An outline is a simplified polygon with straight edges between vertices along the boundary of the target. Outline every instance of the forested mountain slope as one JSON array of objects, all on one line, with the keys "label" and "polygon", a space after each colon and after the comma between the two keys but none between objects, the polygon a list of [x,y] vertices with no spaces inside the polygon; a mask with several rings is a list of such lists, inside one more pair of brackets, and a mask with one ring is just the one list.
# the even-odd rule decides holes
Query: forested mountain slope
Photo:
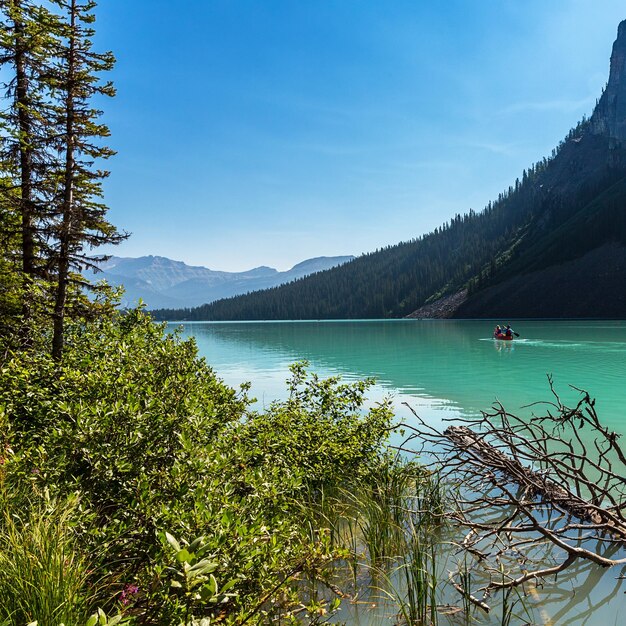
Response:
[{"label": "forested mountain slope", "polygon": [[626,178],[622,178],[619,182],[597,196],[594,200],[563,222],[544,233],[533,231],[520,255],[503,266],[487,287],[475,293],[455,311],[455,317],[535,317],[558,318],[564,317],[607,318],[626,318]]},{"label": "forested mountain slope", "polygon": [[203,319],[207,320],[373,318],[431,315],[437,307],[419,308],[444,296],[459,293],[452,310],[446,308],[444,314],[459,317],[626,317],[626,49],[626,20],[620,24],[613,49],[609,81],[590,119],[581,121],[549,157],[527,169],[517,181],[481,212],[459,215],[430,234],[362,256],[345,265],[279,287],[216,302],[196,309],[158,312],[161,319]]}]

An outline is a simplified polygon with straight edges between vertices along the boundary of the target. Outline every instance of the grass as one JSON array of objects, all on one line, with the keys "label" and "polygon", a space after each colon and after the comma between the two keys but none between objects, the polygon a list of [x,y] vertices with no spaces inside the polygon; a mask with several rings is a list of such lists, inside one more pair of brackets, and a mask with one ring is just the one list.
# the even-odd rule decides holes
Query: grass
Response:
[{"label": "grass", "polygon": [[94,597],[87,586],[88,564],[76,551],[70,520],[77,503],[71,500],[63,503],[48,502],[46,506],[19,507],[20,515],[15,512],[18,508],[11,506],[6,494],[0,499],[3,505],[4,515],[0,521],[0,622],[3,626],[29,624],[36,621],[47,626],[83,626],[88,618],[89,598]]},{"label": "grass", "polygon": [[406,594],[404,600],[400,602],[400,609],[407,624],[425,624],[436,626],[438,622],[437,602],[438,578],[438,555],[437,546],[429,532],[413,525],[407,542],[408,551],[405,555],[401,567]]},{"label": "grass", "polygon": [[407,624],[435,626],[438,622],[437,603],[440,586],[439,532],[441,528],[444,497],[438,477],[414,463],[407,462],[396,466],[384,465],[367,480],[356,488],[318,494],[317,521],[329,527],[333,543],[351,556],[345,560],[348,570],[339,586],[349,583],[358,591],[366,584],[392,601],[399,619]]}]

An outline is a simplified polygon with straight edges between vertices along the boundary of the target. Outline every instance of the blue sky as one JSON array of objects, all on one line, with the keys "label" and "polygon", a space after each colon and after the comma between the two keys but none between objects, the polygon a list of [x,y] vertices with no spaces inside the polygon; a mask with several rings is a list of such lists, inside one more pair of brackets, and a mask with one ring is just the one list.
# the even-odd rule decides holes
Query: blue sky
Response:
[{"label": "blue sky", "polygon": [[119,92],[115,99],[102,103],[118,155],[107,163],[112,173],[105,187],[110,220],[133,236],[110,252],[123,256],[161,255],[214,269],[237,271],[265,264],[284,270],[307,257],[365,253],[428,232],[457,213],[481,209],[535,161],[547,155],[584,114],[589,115],[608,77],[610,51],[620,21],[626,18],[624,0],[497,0],[185,0],[101,0],[97,10],[97,49],[111,49],[119,60],[111,76]]}]

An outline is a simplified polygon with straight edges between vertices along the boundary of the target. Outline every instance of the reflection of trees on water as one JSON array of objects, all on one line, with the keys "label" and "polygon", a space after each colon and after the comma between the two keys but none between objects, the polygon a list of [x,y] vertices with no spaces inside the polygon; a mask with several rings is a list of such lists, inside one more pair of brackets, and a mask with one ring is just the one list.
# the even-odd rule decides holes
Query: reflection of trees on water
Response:
[{"label": "reflection of trees on water", "polygon": [[305,359],[365,377],[372,375],[372,368],[376,368],[381,356],[388,355],[396,358],[385,361],[385,376],[402,386],[414,384],[410,362],[421,363],[432,361],[434,355],[442,355],[446,363],[450,362],[475,340],[458,324],[423,323],[420,327],[416,321],[397,321],[393,322],[314,322],[187,325],[184,331],[199,338],[205,337],[213,341],[241,346],[254,346],[264,351],[283,354],[287,359],[298,360]]},{"label": "reflection of trees on water", "polygon": [[[464,411],[476,413],[492,403],[497,396],[509,394],[511,390],[503,387],[503,361],[494,358],[491,334],[491,323],[475,322],[397,320],[392,321],[201,324],[185,326],[185,332],[196,336],[200,345],[219,345],[226,352],[229,347],[233,355],[240,353],[255,358],[255,350],[277,361],[292,362],[306,358],[315,368],[326,369],[352,377],[362,378],[374,376],[383,386],[412,394],[423,395],[452,403]],[[522,374],[518,372],[516,392],[524,387]],[[525,397],[517,406],[529,400]],[[505,348],[503,354],[512,352]],[[475,375],[468,378],[470,370]]]}]

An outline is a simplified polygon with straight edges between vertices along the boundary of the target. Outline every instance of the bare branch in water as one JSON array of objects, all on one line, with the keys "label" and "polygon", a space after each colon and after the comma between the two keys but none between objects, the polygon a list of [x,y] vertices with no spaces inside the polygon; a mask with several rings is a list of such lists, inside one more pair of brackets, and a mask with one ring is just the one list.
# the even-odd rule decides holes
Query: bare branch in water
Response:
[{"label": "bare branch in water", "polygon": [[[626,455],[619,443],[619,435],[602,426],[595,408],[595,402],[586,391],[573,387],[581,396],[574,407],[564,405],[549,378],[553,401],[542,404],[542,414],[524,418],[511,414],[499,403],[478,418],[462,420],[463,425],[452,425],[441,431],[427,424],[410,407],[418,426],[407,426],[413,433],[401,446],[406,450],[419,442],[419,453],[427,452],[454,490],[453,504],[447,513],[449,520],[466,531],[458,546],[480,566],[483,578],[483,601],[473,596],[469,599],[479,607],[492,590],[513,587],[562,572],[580,559],[608,568],[626,563],[623,548],[626,544]],[[552,555],[553,564],[546,564],[546,555]],[[452,581],[456,589],[465,589],[458,582]]]}]

